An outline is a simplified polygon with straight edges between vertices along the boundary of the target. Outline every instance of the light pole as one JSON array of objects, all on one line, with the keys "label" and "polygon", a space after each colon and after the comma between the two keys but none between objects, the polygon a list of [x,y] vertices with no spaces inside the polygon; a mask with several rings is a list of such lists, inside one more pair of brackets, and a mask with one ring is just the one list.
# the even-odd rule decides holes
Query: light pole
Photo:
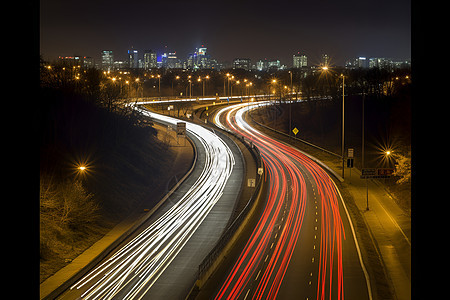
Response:
[{"label": "light pole", "polygon": [[344,138],[344,131],[345,127],[344,120],[345,105],[344,96],[345,76],[342,74],[341,75],[343,80],[342,89],[342,139],[341,143],[342,149],[341,147],[342,163],[342,178],[344,178]]},{"label": "light pole", "polygon": [[[188,75],[189,89],[189,97],[192,98],[191,87],[191,75]],[[187,94],[187,90],[186,91],[186,96]],[[185,88],[187,89],[187,87]]]},{"label": "light pole", "polygon": [[[172,97],[174,97],[174,87],[173,86],[174,80],[172,80]],[[177,75],[175,78],[175,80],[181,79],[179,78],[181,77]]]},{"label": "light pole", "polygon": [[158,73],[157,77],[158,79],[158,86],[159,100],[161,100],[161,96],[160,85],[160,81],[161,77]]},{"label": "light pole", "polygon": [[290,75],[291,83],[291,100],[289,106],[289,137],[291,137],[292,126],[291,115],[292,96],[293,88],[293,83],[292,78],[293,74],[292,71],[289,71]]}]

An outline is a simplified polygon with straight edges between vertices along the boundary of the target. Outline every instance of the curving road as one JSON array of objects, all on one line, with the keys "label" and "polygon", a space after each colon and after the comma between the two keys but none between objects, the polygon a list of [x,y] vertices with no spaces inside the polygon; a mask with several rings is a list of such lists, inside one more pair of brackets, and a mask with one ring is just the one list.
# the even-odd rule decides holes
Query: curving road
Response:
[{"label": "curving road", "polygon": [[259,149],[268,171],[266,175],[269,182],[267,202],[256,227],[236,262],[229,269],[229,273],[218,289],[215,299],[354,299],[362,300],[371,299],[370,284],[344,203],[336,185],[327,173],[307,155],[256,130],[246,123],[243,116],[246,111],[255,108],[259,105],[270,105],[269,101],[256,104],[240,104],[226,107],[217,112],[215,119],[216,126],[239,133],[254,143]]},{"label": "curving road", "polygon": [[[97,299],[144,299],[149,298],[149,291],[158,279],[183,248],[220,199],[233,169],[235,162],[232,152],[225,142],[212,132],[200,126],[186,122],[186,131],[200,141],[205,150],[206,156],[203,168],[197,179],[183,196],[169,209],[162,214],[144,230],[119,249],[115,253],[72,286],[68,298]],[[142,113],[167,124],[175,124],[180,120],[143,110]]]}]

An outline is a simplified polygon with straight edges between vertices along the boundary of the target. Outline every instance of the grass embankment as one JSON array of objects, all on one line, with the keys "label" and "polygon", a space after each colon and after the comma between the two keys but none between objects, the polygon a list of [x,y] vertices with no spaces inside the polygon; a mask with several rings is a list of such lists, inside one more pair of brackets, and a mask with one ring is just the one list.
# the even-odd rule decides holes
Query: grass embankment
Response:
[{"label": "grass embankment", "polygon": [[[50,89],[42,89],[39,106],[40,161],[40,281],[42,282],[72,260],[105,234],[116,224],[131,212],[136,205],[144,201],[150,207],[159,200],[159,194],[154,193],[166,176],[165,172],[169,163],[176,156],[166,145],[157,139],[156,130],[151,127],[151,123],[130,110],[116,109],[112,112],[103,107],[87,102],[81,97],[72,96]],[[82,172],[76,168],[82,164],[88,168]]]}]

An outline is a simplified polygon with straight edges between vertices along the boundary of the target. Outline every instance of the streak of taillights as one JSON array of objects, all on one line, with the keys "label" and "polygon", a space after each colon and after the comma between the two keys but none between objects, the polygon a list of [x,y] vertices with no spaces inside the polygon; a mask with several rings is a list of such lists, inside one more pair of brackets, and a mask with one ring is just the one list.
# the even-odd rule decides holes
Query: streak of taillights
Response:
[{"label": "streak of taillights", "polygon": [[[254,299],[275,299],[285,274],[298,239],[307,203],[306,185],[304,176],[294,162],[303,165],[310,174],[317,187],[319,193],[321,206],[320,256],[318,264],[317,287],[317,299],[343,299],[342,240],[345,236],[342,222],[339,211],[337,192],[331,179],[326,172],[308,157],[302,153],[261,133],[248,125],[243,118],[243,113],[257,105],[270,105],[269,101],[251,105],[244,104],[226,107],[218,112],[215,117],[215,123],[221,128],[234,131],[251,140],[259,149],[264,162],[267,168],[267,174],[269,181],[268,200],[260,219],[238,259],[218,293],[215,299],[236,299],[243,295],[246,286],[255,275],[266,251],[269,247],[269,238],[276,225],[276,221],[281,215],[281,209],[287,197],[286,191],[291,191],[289,206],[289,210],[269,261],[262,274],[257,272],[258,284],[250,296]],[[222,124],[220,120],[221,115],[226,112],[226,125]],[[337,284],[333,285],[333,275],[337,277]],[[286,178],[290,179],[289,186]],[[337,259],[333,256],[337,252]],[[245,298],[249,296],[247,291]]]}]

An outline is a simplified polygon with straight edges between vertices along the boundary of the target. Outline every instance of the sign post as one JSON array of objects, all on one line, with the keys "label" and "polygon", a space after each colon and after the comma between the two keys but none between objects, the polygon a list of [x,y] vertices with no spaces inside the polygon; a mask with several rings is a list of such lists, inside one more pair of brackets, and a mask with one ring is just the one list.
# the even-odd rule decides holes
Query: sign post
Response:
[{"label": "sign post", "polygon": [[248,187],[255,187],[255,183],[257,181],[253,178],[248,178]]},{"label": "sign post", "polygon": [[178,139],[180,136],[184,138],[184,144],[186,147],[186,123],[184,122],[177,122],[177,142],[178,144]]},{"label": "sign post", "polygon": [[354,149],[352,148],[348,148],[347,165],[347,166],[350,170],[350,179],[351,177],[351,169],[353,168],[354,162]]},{"label": "sign post", "polygon": [[388,178],[393,174],[395,170],[392,168],[364,168],[361,170],[361,174],[360,178],[362,179],[366,179],[366,210],[369,210],[368,185],[367,179],[378,178]]}]

